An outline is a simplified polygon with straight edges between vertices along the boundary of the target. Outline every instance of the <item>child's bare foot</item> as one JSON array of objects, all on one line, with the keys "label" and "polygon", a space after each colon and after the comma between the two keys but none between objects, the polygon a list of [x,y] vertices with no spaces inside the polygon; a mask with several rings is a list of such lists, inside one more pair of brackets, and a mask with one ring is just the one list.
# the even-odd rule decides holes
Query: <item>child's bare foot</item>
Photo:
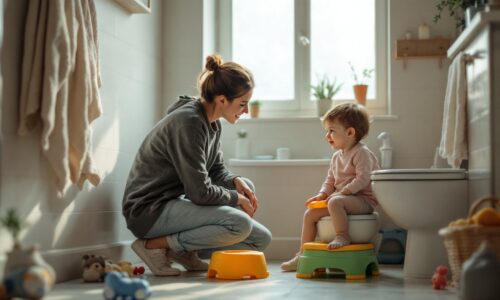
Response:
[{"label": "child's bare foot", "polygon": [[334,249],[342,247],[350,244],[350,242],[347,238],[340,236],[336,236],[334,240],[328,244],[328,249]]},{"label": "child's bare foot", "polygon": [[298,254],[288,261],[281,264],[281,267],[282,271],[290,272],[295,271],[296,271],[297,267],[300,257],[300,253],[298,253]]}]

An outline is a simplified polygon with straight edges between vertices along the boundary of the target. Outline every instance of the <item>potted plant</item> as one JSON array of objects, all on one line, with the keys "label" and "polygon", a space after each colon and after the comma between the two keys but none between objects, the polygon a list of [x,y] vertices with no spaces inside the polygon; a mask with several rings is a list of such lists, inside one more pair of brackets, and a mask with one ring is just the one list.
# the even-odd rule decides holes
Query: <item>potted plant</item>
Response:
[{"label": "potted plant", "polygon": [[339,91],[342,85],[343,84],[338,84],[336,78],[332,82],[325,74],[324,77],[315,85],[310,86],[312,90],[312,95],[316,98],[318,115],[323,116],[331,107],[333,102],[333,98]]},{"label": "potted plant", "polygon": [[483,0],[442,0],[436,5],[437,13],[434,17],[434,22],[436,23],[440,20],[444,10],[448,10],[450,16],[455,18],[456,23],[456,27],[462,30],[464,29],[466,24],[464,17],[464,12],[469,8],[476,8],[477,11],[477,6],[483,6],[485,1]]},{"label": "potted plant", "polygon": [[258,118],[261,104],[262,103],[258,100],[251,100],[249,106],[250,104],[250,114],[251,118]]},{"label": "potted plant", "polygon": [[243,129],[240,129],[237,133],[238,139],[237,137],[236,144],[236,150],[235,157],[238,159],[245,159],[249,158],[249,142],[247,138],[247,131]]},{"label": "potted plant", "polygon": [[366,84],[366,80],[370,79],[374,70],[375,69],[363,69],[361,77],[361,79],[356,72],[354,67],[351,62],[348,62],[350,67],[355,84],[353,85],[354,95],[356,100],[358,104],[365,105],[366,105],[366,98],[368,89],[368,85]]}]

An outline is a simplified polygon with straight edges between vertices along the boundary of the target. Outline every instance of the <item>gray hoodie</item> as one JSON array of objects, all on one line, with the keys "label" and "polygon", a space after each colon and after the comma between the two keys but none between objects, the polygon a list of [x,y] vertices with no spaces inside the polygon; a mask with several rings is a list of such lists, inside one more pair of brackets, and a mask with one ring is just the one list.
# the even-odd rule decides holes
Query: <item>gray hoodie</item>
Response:
[{"label": "gray hoodie", "polygon": [[206,113],[199,99],[182,95],[179,100],[170,107],[167,114],[152,130],[145,138],[136,156],[128,177],[123,200],[123,214],[126,219],[128,228],[138,237],[144,237],[151,228],[163,210],[166,203],[170,200],[183,196],[198,205],[225,205],[236,206],[238,196],[234,188],[233,180],[236,176],[232,174],[225,168],[220,147],[221,125],[219,120],[209,123]]}]

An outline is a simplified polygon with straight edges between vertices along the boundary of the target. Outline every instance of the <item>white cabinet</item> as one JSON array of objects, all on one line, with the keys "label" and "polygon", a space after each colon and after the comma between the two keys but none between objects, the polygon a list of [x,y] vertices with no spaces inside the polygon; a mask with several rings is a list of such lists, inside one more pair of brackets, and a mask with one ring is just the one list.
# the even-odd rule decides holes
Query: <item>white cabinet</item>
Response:
[{"label": "white cabinet", "polygon": [[448,57],[453,58],[460,50],[465,53],[467,77],[467,119],[469,158],[468,162],[469,180],[469,202],[471,203],[477,198],[488,195],[493,195],[500,197],[500,72],[500,11],[481,13],[474,19],[469,28],[466,29],[448,51]]}]

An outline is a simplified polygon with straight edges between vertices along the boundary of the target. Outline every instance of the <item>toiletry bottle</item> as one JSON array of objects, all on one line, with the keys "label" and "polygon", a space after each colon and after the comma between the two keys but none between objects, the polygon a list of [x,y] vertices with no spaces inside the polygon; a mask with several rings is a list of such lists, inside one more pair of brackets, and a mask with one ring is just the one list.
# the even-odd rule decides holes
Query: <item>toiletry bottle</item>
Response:
[{"label": "toiletry bottle", "polygon": [[378,135],[377,139],[383,140],[382,141],[382,146],[378,149],[380,150],[381,158],[380,165],[381,163],[381,169],[390,169],[392,166],[392,148],[390,145],[389,136],[387,132],[383,132]]}]

